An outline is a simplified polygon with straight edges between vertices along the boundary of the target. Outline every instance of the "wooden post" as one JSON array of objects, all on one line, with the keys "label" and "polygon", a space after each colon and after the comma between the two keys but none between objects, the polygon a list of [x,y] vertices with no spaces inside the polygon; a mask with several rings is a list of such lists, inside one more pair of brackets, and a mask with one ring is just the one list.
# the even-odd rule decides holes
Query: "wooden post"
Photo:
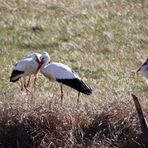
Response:
[{"label": "wooden post", "polygon": [[144,135],[145,145],[147,148],[148,146],[148,125],[146,119],[144,117],[143,112],[137,97],[136,96],[132,94],[132,97],[134,101],[135,105],[138,115],[140,123],[141,129]]}]

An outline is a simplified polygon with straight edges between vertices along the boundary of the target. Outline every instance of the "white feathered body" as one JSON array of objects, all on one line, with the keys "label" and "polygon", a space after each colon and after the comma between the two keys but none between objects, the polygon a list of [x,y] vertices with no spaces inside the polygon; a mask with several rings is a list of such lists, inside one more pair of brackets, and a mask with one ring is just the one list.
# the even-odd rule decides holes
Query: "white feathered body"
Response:
[{"label": "white feathered body", "polygon": [[39,59],[41,55],[38,53],[34,53],[32,54],[31,54],[19,61],[15,66],[15,67],[12,72],[10,79],[11,82],[15,82],[16,81],[20,78],[22,77],[31,76],[32,74],[36,74],[37,69],[39,64],[36,59],[35,54]]},{"label": "white feathered body", "polygon": [[36,70],[38,66],[38,65],[37,61],[31,58],[27,58],[22,60],[18,63],[17,63],[15,68],[14,69],[14,70],[23,71],[24,71],[23,76],[27,76],[30,75],[35,74]]},{"label": "white feathered body", "polygon": [[52,81],[56,81],[62,84],[64,84],[73,88],[80,92],[84,93],[85,94],[90,95],[92,93],[92,89],[86,85],[76,73],[69,67],[68,66],[61,63],[57,63],[56,62],[52,63],[43,65],[45,64],[43,64],[40,70],[41,73],[50,80]]},{"label": "white feathered body", "polygon": [[144,77],[148,79],[148,65],[143,65],[141,68],[140,72]]},{"label": "white feathered body", "polygon": [[69,67],[68,66],[61,63],[58,63],[55,62],[51,63],[47,65],[44,66],[44,65],[41,67],[40,72],[45,76],[48,78],[49,76],[49,80],[51,77],[51,80],[62,79],[72,79],[76,78],[80,79],[78,75]]},{"label": "white feathered body", "polygon": [[35,57],[36,55],[39,60],[41,56],[41,54],[39,53],[33,53],[26,56],[26,57],[21,60],[29,58],[36,59]]}]

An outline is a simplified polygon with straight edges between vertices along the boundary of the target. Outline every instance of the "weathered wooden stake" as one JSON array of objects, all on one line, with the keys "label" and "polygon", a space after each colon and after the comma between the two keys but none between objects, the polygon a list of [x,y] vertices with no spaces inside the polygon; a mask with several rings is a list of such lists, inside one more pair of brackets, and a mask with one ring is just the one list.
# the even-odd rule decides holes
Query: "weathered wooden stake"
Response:
[{"label": "weathered wooden stake", "polygon": [[146,147],[148,147],[148,125],[146,119],[144,117],[143,112],[137,97],[136,96],[132,94],[132,97],[134,101],[135,105],[138,115],[140,123],[141,129],[144,135],[144,138]]}]

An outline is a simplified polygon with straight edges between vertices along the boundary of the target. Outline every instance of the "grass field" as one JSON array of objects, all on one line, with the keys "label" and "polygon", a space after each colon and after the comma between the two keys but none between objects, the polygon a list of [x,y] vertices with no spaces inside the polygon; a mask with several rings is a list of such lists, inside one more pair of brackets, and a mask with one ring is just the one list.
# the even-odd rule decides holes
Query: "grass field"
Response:
[{"label": "grass field", "polygon": [[[85,147],[144,147],[141,133],[131,94],[132,93],[137,95],[145,113],[148,113],[147,107],[148,87],[141,76],[136,76],[134,73],[139,66],[148,56],[148,0],[75,0],[71,1],[65,0],[37,0],[14,0],[6,1],[0,0],[0,70],[0,116],[0,144],[4,147],[26,147]],[[13,84],[8,81],[12,70],[16,62],[28,54],[34,52],[41,52],[46,51],[50,54],[52,61],[61,62],[68,65],[74,69],[86,83],[92,87],[93,91],[91,96],[80,95],[80,104],[76,105],[77,92],[70,88],[64,86],[64,102],[62,107],[59,100],[60,96],[58,83],[52,83],[47,80],[40,74],[37,83],[37,89],[33,97],[29,94],[20,91],[18,83]],[[26,143],[24,144],[22,139],[26,137]]]}]

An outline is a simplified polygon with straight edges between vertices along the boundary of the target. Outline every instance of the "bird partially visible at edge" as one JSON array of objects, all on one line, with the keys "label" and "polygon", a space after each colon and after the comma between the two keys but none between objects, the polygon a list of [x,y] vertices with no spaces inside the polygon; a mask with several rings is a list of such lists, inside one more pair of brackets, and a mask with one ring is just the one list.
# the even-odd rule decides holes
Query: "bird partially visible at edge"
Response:
[{"label": "bird partially visible at edge", "polygon": [[138,68],[137,73],[140,72],[141,74],[142,75],[146,78],[148,79],[148,57],[145,62]]}]

